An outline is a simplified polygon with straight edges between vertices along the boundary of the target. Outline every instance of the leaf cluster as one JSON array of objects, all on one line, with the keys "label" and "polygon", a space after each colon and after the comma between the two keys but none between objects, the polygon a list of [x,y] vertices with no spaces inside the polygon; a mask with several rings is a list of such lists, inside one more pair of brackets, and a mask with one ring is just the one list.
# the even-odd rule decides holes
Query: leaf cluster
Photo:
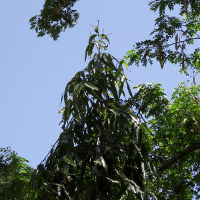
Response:
[{"label": "leaf cluster", "polygon": [[[180,65],[180,71],[188,74],[186,69],[190,68],[199,71],[199,62],[195,62],[199,59],[199,48],[195,48],[194,44],[195,40],[199,40],[200,38],[198,33],[200,29],[200,9],[200,5],[199,1],[194,0],[190,1],[184,0],[178,0],[176,1],[172,0],[166,1],[158,0],[154,0],[149,3],[151,10],[155,12],[159,10],[159,17],[155,21],[155,27],[151,34],[152,38],[151,39],[136,43],[136,45],[134,45],[132,50],[128,51],[125,57],[129,62],[129,65],[134,64],[139,65],[140,63],[144,66],[147,66],[147,63],[153,64],[153,60],[158,60],[162,69],[164,65],[167,62]],[[193,48],[192,53],[188,54],[185,52],[188,47]],[[171,12],[175,9],[179,16],[171,14]]]},{"label": "leaf cluster", "polygon": [[75,10],[73,8],[74,4],[79,0],[46,0],[44,4],[44,6],[39,15],[34,16],[29,20],[31,27],[32,30],[33,28],[36,32],[38,37],[41,37],[45,35],[45,34],[49,34],[54,40],[57,40],[59,36],[62,31],[65,31],[66,28],[71,28],[75,26],[79,17],[79,13]]}]

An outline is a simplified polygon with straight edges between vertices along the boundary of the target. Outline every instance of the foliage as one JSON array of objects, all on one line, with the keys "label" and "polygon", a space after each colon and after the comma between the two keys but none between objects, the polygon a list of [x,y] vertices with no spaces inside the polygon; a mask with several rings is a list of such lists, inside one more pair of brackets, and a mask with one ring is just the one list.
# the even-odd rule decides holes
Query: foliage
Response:
[{"label": "foliage", "polygon": [[17,156],[17,154],[9,148],[1,148],[0,151],[0,199],[15,200],[26,200],[24,199],[30,200],[30,190],[29,183],[33,169],[26,164],[28,161],[25,159],[21,157]]},{"label": "foliage", "polygon": [[[63,131],[49,154],[39,166],[35,174],[35,189],[38,195],[37,199],[71,199],[191,199],[194,195],[198,196],[199,181],[199,153],[200,143],[198,139],[200,127],[199,95],[200,87],[195,86],[189,87],[183,84],[176,89],[172,97],[172,104],[167,98],[160,84],[144,84],[134,87],[137,91],[132,90],[129,85],[123,69],[124,60],[118,61],[110,54],[102,52],[102,48],[106,48],[109,41],[106,35],[101,35],[96,28],[96,33],[90,36],[85,55],[91,57],[88,66],[83,70],[77,73],[67,85],[62,98],[65,104],[64,108],[59,112],[63,114],[62,126]],[[96,44],[97,53],[92,52]]]},{"label": "foliage", "polygon": [[[141,163],[143,163],[143,168],[149,168],[147,164],[143,162],[149,147],[147,142],[140,141],[139,133],[138,120],[134,113],[130,111],[131,106],[130,102],[121,97],[125,97],[124,88],[125,84],[130,89],[122,66],[124,61],[118,61],[108,53],[101,53],[101,48],[105,46],[105,41],[109,42],[107,36],[99,34],[97,29],[96,34],[92,35],[89,40],[89,44],[86,50],[86,55],[92,56],[92,49],[96,43],[98,53],[94,54],[88,65],[84,70],[77,73],[74,77],[67,85],[63,98],[65,106],[61,112],[63,113],[63,130],[57,144],[56,148],[51,151],[45,163],[38,166],[38,180],[39,184],[38,199],[42,199],[48,196],[49,199],[121,199],[127,192],[127,197],[133,198],[142,197],[143,193],[140,188],[145,184],[142,180],[143,174]],[[151,174],[144,179],[150,178]],[[140,153],[144,151],[144,156]],[[94,41],[97,36],[98,40]],[[132,194],[136,193],[135,197]]]},{"label": "foliage", "polygon": [[[152,64],[154,59],[160,62],[161,69],[167,61],[174,64],[178,64],[180,67],[180,71],[181,71],[187,74],[187,69],[191,67],[199,72],[200,66],[199,61],[200,53],[200,49],[194,45],[196,40],[200,39],[198,32],[199,32],[200,28],[200,2],[197,0],[166,0],[154,0],[149,3],[151,10],[155,12],[159,10],[159,17],[155,21],[155,29],[151,32],[152,38],[151,39],[136,43],[133,47],[133,49],[127,52],[125,58],[129,60],[129,65],[134,63],[138,66],[140,62],[144,67],[148,63]],[[186,54],[186,49],[193,49],[190,53]],[[173,15],[174,8],[177,15]]]},{"label": "foliage", "polygon": [[77,0],[46,0],[43,8],[41,11],[40,15],[37,15],[33,17],[29,20],[31,27],[31,29],[35,29],[36,32],[38,37],[41,37],[48,33],[55,41],[60,36],[58,35],[68,27],[71,28],[76,24],[79,17],[79,15],[76,10],[72,9]]},{"label": "foliage", "polygon": [[158,168],[158,172],[162,173],[163,178],[156,183],[162,193],[157,195],[160,199],[192,199],[193,195],[199,198],[199,189],[200,185],[199,168],[200,144],[199,140],[200,128],[200,109],[199,104],[200,90],[200,86],[189,86],[184,83],[178,86],[172,96],[173,103],[169,104],[160,114],[155,115],[155,118],[151,120],[151,126],[154,136],[154,147],[152,152],[154,163]]},{"label": "foliage", "polygon": [[[90,36],[88,45],[85,54],[85,59],[89,58],[89,62],[86,68],[76,74],[68,84],[62,97],[65,107],[59,112],[63,115],[62,124],[62,133],[49,153],[34,172],[32,176],[32,185],[38,200],[47,199],[72,199],[76,200],[95,199],[103,200],[128,199],[144,200],[149,199],[189,200],[195,197],[200,199],[200,143],[199,139],[200,131],[200,86],[196,85],[194,75],[193,84],[183,83],[178,86],[172,96],[171,100],[168,100],[160,84],[142,84],[131,88],[124,72],[124,66],[128,67],[125,60],[132,64],[141,65],[153,64],[154,59],[160,62],[162,68],[167,61],[181,66],[180,70],[188,75],[188,68],[192,68],[194,73],[199,72],[199,48],[196,48],[194,41],[198,39],[200,8],[200,3],[196,0],[153,0],[149,4],[152,11],[159,11],[159,16],[155,21],[155,28],[151,34],[151,39],[136,43],[133,49],[129,51],[123,60],[118,60],[106,52],[109,42],[107,35],[99,33],[98,26],[94,28],[95,33]],[[44,29],[42,36],[46,33],[57,39],[61,30],[67,27],[54,31],[52,24],[48,24],[48,29]],[[52,16],[61,15],[60,11],[64,3],[59,3],[53,14],[54,7],[51,3],[51,10],[47,10]],[[189,46],[193,47],[192,53],[185,54]],[[170,15],[173,10],[179,11],[177,16]],[[33,19],[34,29],[39,23]],[[57,18],[56,23],[59,23],[61,18]],[[47,11],[45,6],[42,12]],[[42,20],[47,19],[45,15]]]}]

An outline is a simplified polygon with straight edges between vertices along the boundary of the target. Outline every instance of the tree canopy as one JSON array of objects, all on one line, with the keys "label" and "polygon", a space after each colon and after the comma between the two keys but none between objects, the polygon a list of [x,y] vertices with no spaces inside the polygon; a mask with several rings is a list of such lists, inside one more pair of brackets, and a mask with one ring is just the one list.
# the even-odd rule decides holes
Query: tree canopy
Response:
[{"label": "tree canopy", "polygon": [[77,10],[73,9],[74,5],[78,0],[45,0],[44,6],[39,15],[36,15],[32,17],[29,21],[31,25],[31,29],[34,29],[36,32],[38,37],[41,37],[45,35],[45,34],[49,34],[54,40],[57,40],[60,35],[60,33],[69,27],[70,28],[74,27],[79,17],[79,12],[78,14]]},{"label": "tree canopy", "polygon": [[[200,2],[196,0],[154,0],[149,3],[151,10],[159,15],[155,22],[155,26],[148,40],[136,43],[130,51],[120,60],[116,58],[106,51],[110,43],[108,35],[100,33],[98,24],[94,29],[94,33],[90,37],[85,53],[85,60],[89,62],[86,67],[75,75],[67,84],[62,97],[63,108],[60,112],[63,117],[61,122],[62,128],[62,133],[48,154],[33,173],[31,181],[33,192],[32,199],[69,199],[80,200],[97,199],[101,200],[130,199],[142,200],[151,199],[175,199],[185,199],[200,198],[200,142],[199,138],[200,132],[200,86],[196,84],[195,77],[199,70],[199,58],[200,54],[198,45],[194,42],[200,39],[198,33],[200,29],[199,19],[200,13]],[[161,84],[150,83],[131,86],[123,70],[134,65],[143,65],[152,64],[156,60],[160,63],[161,69],[168,62],[178,65],[182,73],[189,75],[189,68],[193,73],[193,83],[186,82],[178,84],[170,100],[167,98]],[[54,40],[58,39],[60,32],[75,25],[79,16],[77,11],[72,9],[76,1],[46,0],[41,14],[30,19],[31,28],[36,30],[39,36],[49,34]]]},{"label": "tree canopy", "polygon": [[18,156],[17,153],[16,153],[9,148],[0,148],[0,199],[2,200],[7,199],[28,200],[30,199],[30,195],[29,195],[31,190],[30,187],[30,183],[31,175],[33,171],[33,169],[27,165],[27,160],[23,158]]},{"label": "tree canopy", "polygon": [[[194,196],[199,197],[199,156],[200,150],[199,134],[200,127],[199,96],[200,86],[194,85],[190,86],[185,83],[181,84],[176,88],[171,100],[168,100],[160,84],[142,84],[131,88],[123,69],[127,64],[123,59],[119,61],[111,55],[103,51],[109,42],[107,36],[99,33],[95,26],[95,34],[91,35],[85,55],[91,57],[87,67],[76,74],[68,84],[62,98],[65,104],[61,112],[63,116],[62,124],[63,132],[45,160],[38,167],[38,172],[36,179],[39,183],[38,199],[42,199],[46,196],[50,199],[165,199],[190,199]],[[92,51],[97,47],[96,53]]]},{"label": "tree canopy", "polygon": [[[127,52],[126,58],[129,59],[129,64],[133,64],[139,65],[139,62],[146,67],[147,63],[153,64],[154,57],[160,64],[162,69],[166,62],[168,62],[179,65],[181,69],[181,71],[187,74],[187,69],[191,68],[195,71],[199,72],[200,67],[199,64],[199,55],[200,57],[199,47],[195,45],[195,41],[200,39],[199,35],[200,23],[200,4],[198,0],[193,0],[189,1],[185,0],[171,0],[167,1],[163,0],[155,0],[149,2],[150,8],[153,12],[159,11],[159,17],[155,21],[155,28],[150,34],[152,38],[135,44],[133,49]],[[191,53],[187,53],[187,49],[191,48]],[[176,10],[176,16],[172,11]]]}]

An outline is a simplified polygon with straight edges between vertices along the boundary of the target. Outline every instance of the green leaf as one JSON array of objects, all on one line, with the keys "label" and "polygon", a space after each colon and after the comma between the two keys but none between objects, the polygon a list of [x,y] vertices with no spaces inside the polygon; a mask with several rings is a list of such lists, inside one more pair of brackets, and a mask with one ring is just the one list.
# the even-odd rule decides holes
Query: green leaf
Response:
[{"label": "green leaf", "polygon": [[128,82],[126,82],[128,91],[130,96],[131,96],[132,99],[133,97],[133,95],[129,85]]},{"label": "green leaf", "polygon": [[63,161],[69,164],[70,165],[74,166],[75,168],[76,166],[76,162],[70,159],[66,156],[63,156]]},{"label": "green leaf", "polygon": [[95,32],[98,33],[99,33],[98,26],[95,26],[94,29]]},{"label": "green leaf", "polygon": [[104,39],[109,43],[110,43],[109,38],[104,34],[100,34],[99,36],[103,39]]},{"label": "green leaf", "polygon": [[125,64],[126,69],[128,69],[128,65],[126,61],[124,59],[123,61],[124,66]]},{"label": "green leaf", "polygon": [[115,82],[113,80],[109,80],[110,90],[116,99],[118,99],[118,96],[117,91],[115,86]]},{"label": "green leaf", "polygon": [[63,114],[64,114],[65,108],[64,106],[58,113]]},{"label": "green leaf", "polygon": [[92,84],[88,82],[84,82],[84,85],[88,87],[89,88],[93,89],[94,90],[98,90],[96,91],[100,90],[95,86]]},{"label": "green leaf", "polygon": [[111,108],[108,110],[112,111],[115,115],[119,116],[120,114],[117,108],[113,107],[115,108]]},{"label": "green leaf", "polygon": [[91,44],[94,39],[97,35],[98,34],[94,34],[90,36],[89,40],[89,44]]},{"label": "green leaf", "polygon": [[85,53],[85,61],[87,58],[87,56],[91,56],[93,51],[94,45],[94,43],[90,43],[87,47]]}]

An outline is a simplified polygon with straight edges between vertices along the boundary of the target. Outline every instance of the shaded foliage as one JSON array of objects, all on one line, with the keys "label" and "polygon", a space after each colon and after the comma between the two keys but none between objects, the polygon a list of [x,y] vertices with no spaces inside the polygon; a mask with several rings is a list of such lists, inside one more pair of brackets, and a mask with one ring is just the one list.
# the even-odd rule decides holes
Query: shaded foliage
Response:
[{"label": "shaded foliage", "polygon": [[162,193],[158,195],[160,199],[192,199],[193,195],[199,198],[199,162],[200,144],[199,139],[200,129],[200,112],[199,108],[200,86],[189,86],[184,83],[179,85],[176,89],[172,97],[173,103],[170,103],[160,115],[156,115],[154,119],[151,120],[151,126],[154,136],[154,142],[153,159],[158,167],[158,171],[162,174],[163,178],[156,183],[162,188]]},{"label": "shaded foliage", "polygon": [[33,171],[34,170],[25,163],[29,162],[25,159],[21,157],[17,156],[17,154],[9,148],[0,148],[0,199],[15,200],[13,199],[21,200],[30,199],[30,186],[29,182],[31,178],[31,175]]}]

